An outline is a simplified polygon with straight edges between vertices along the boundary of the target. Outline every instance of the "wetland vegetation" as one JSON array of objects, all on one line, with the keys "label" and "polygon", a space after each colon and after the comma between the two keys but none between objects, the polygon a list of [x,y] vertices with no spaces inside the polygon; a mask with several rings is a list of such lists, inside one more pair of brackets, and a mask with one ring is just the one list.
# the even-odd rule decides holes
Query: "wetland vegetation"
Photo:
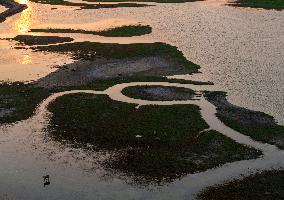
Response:
[{"label": "wetland vegetation", "polygon": [[70,43],[54,45],[33,47],[31,48],[37,51],[44,51],[60,53],[72,53],[74,59],[94,60],[98,58],[115,59],[119,59],[128,58],[128,59],[140,57],[146,57],[161,56],[165,57],[179,65],[184,67],[193,73],[194,72],[198,72],[199,66],[189,61],[184,57],[183,53],[173,46],[163,43],[158,42],[154,43],[119,44],[111,43],[87,42],[76,42],[74,43]]},{"label": "wetland vegetation", "polygon": [[125,95],[136,99],[142,99],[154,101],[166,101],[181,100],[185,100],[192,99],[196,93],[192,90],[191,89],[174,87],[154,86],[138,86],[136,87],[130,87],[126,88],[121,92]]},{"label": "wetland vegetation", "polygon": [[284,148],[284,127],[277,124],[274,118],[264,113],[256,111],[248,110],[248,109],[236,106],[230,103],[226,99],[226,94],[222,92],[212,92],[207,94],[207,99],[217,107],[217,117],[224,123],[228,126],[241,133],[249,136],[256,140],[275,145],[282,149]]},{"label": "wetland vegetation", "polygon": [[99,4],[101,3],[94,4],[78,3],[62,0],[30,0],[33,2],[43,4],[57,5],[66,6],[79,7],[79,9],[93,9],[110,8],[128,7],[142,7],[149,6],[145,4],[129,3],[123,3],[105,4]]},{"label": "wetland vegetation", "polygon": [[[238,161],[248,169],[246,160],[264,160],[269,153],[257,150],[258,146],[251,145],[234,138],[221,131],[213,130],[208,120],[201,113],[202,104],[174,105],[148,105],[140,105],[112,100],[110,94],[106,92],[99,94],[71,94],[60,96],[49,104],[48,110],[52,113],[48,127],[44,127],[46,135],[51,140],[66,146],[72,152],[76,150],[90,150],[94,153],[103,152],[106,157],[99,164],[108,172],[122,179],[130,180],[140,185],[153,183],[163,185],[184,177],[189,174],[201,173],[209,169],[221,169],[232,166]],[[1,83],[0,88],[0,125],[16,122],[30,118],[40,103],[54,93],[72,90],[90,90],[103,91],[119,83],[142,82],[165,82],[204,85],[212,85],[211,81],[207,82],[178,79],[169,79],[163,76],[182,74],[191,74],[199,72],[200,66],[188,60],[177,47],[162,42],[123,44],[116,43],[84,42],[73,42],[73,38],[65,37],[63,33],[91,34],[108,37],[126,37],[146,35],[152,32],[151,26],[139,24],[112,28],[100,31],[92,31],[80,29],[30,29],[31,32],[54,33],[60,33],[64,36],[42,36],[20,35],[10,39],[18,42],[20,49],[30,49],[36,52],[68,54],[73,59],[73,63],[63,65],[57,70],[40,79],[29,84],[17,83]],[[153,101],[167,101],[200,100],[203,96],[217,108],[217,117],[227,126],[258,141],[275,145],[281,149],[284,149],[284,127],[277,124],[274,118],[264,113],[250,110],[236,106],[227,101],[225,92],[199,92],[185,88],[147,85],[127,87],[121,91],[126,96],[138,99]],[[200,199],[283,199],[283,170],[261,172],[245,178],[231,181],[221,185],[211,187],[199,195]],[[140,4],[140,0],[129,1],[113,0],[84,0],[95,4],[58,0],[30,0],[35,3],[76,7],[80,9],[119,8],[120,7],[145,7],[150,5]],[[273,9],[284,9],[283,2],[278,0],[238,0],[231,4],[236,6]],[[193,2],[197,0],[146,0],[142,2],[173,3]],[[25,9],[26,5],[18,8]],[[214,119],[213,114],[209,112]]]},{"label": "wetland vegetation", "polygon": [[60,141],[69,141],[69,143],[81,146],[93,145],[94,149],[110,151],[111,157],[104,162],[104,166],[112,170],[116,170],[120,173],[125,174],[137,181],[142,181],[159,183],[171,181],[184,175],[214,167],[226,162],[230,162],[238,160],[255,158],[262,154],[251,148],[246,147],[237,143],[215,131],[202,131],[208,127],[200,115],[198,106],[188,105],[158,106],[143,106],[138,109],[132,104],[118,102],[111,100],[106,96],[85,94],[75,94],[61,97],[51,104],[49,108],[53,115],[50,127],[52,137]]},{"label": "wetland vegetation", "polygon": [[211,187],[207,189],[200,194],[199,193],[198,199],[203,200],[228,200],[226,199],[235,200],[249,200],[253,199],[264,200],[279,200],[284,198],[284,173],[283,169],[281,170],[275,170],[262,172],[257,174],[246,177],[228,182],[223,185]]},{"label": "wetland vegetation", "polygon": [[15,37],[11,39],[15,41],[16,41],[21,44],[26,45],[44,45],[60,43],[69,42],[73,41],[73,38],[68,37],[50,36],[38,36],[22,35],[18,35]]},{"label": "wetland vegetation", "polygon": [[42,100],[46,98],[50,95],[50,91],[46,89],[23,84],[24,83],[15,83],[11,84],[7,83],[2,83],[0,86],[0,123],[11,123],[22,120],[26,119],[31,116],[37,106]]},{"label": "wetland vegetation", "polygon": [[122,80],[127,81],[128,79],[135,80],[135,79],[139,80],[154,77],[160,78],[162,76],[178,74],[193,73],[198,72],[199,66],[187,60],[181,52],[176,47],[163,43],[148,43],[126,44],[112,44],[93,42],[77,42],[73,43],[67,43],[55,45],[43,46],[32,46],[30,48],[36,51],[50,52],[62,54],[69,54],[76,62],[64,66],[58,70],[37,81],[37,85],[44,87],[55,87],[81,85],[87,85],[93,82],[105,80]]},{"label": "wetland vegetation", "polygon": [[231,5],[241,7],[261,8],[266,9],[271,9],[280,10],[284,9],[284,1],[282,0],[236,0],[231,2]]},{"label": "wetland vegetation", "polygon": [[[111,156],[102,163],[105,168],[118,174],[130,177],[136,182],[149,182],[162,184],[182,177],[189,173],[193,173],[216,167],[225,163],[256,158],[260,156],[261,152],[249,147],[239,144],[214,130],[207,130],[208,126],[202,118],[198,106],[190,105],[154,106],[149,105],[136,108],[136,105],[113,101],[104,95],[74,94],[61,97],[50,105],[49,109],[53,114],[49,128],[49,136],[57,141],[70,144],[77,148],[87,148],[90,144],[95,151],[107,151]],[[108,44],[92,42],[77,42],[43,46],[36,46],[30,47],[36,51],[42,51],[71,54],[74,59],[78,60],[80,69],[87,71],[80,62],[90,62],[93,68],[93,60],[103,60],[104,68],[114,59],[117,70],[119,61],[125,60],[129,63],[130,59],[151,59],[155,56],[165,58],[165,62],[176,68],[180,66],[192,72],[198,72],[199,66],[189,61],[174,47],[163,43],[141,44]],[[9,121],[29,117],[38,103],[45,97],[53,92],[63,91],[75,89],[89,89],[104,90],[113,85],[119,83],[135,81],[162,81],[199,84],[212,84],[208,82],[203,82],[169,79],[161,77],[164,73],[154,75],[146,71],[147,76],[139,74],[135,76],[113,76],[103,79],[94,79],[81,84],[75,84],[59,85],[40,90],[44,94],[38,93],[34,94],[33,91],[25,91],[26,96],[18,98],[27,98],[27,102],[32,100],[31,107],[23,107],[24,111],[20,110],[18,118],[13,118]],[[131,97],[150,100],[185,100],[192,99],[196,92],[190,89],[158,86],[140,86],[126,88],[122,92]],[[52,36],[19,36],[13,39],[27,45],[36,45],[62,41],[60,37]],[[208,100],[217,106],[219,111],[221,106],[216,104],[218,95],[224,95],[224,93],[211,92],[206,94]],[[40,81],[31,85],[18,85],[19,88],[32,88],[36,91],[40,85]],[[62,79],[68,80],[68,74],[65,68],[61,68],[57,74],[62,70]],[[77,68],[71,68],[71,73],[76,74]],[[225,117],[230,119],[232,113],[228,113]],[[48,82],[48,78],[44,77],[41,81]],[[19,99],[12,97],[18,103]],[[54,80],[61,79],[55,76]],[[248,119],[244,119],[246,124]],[[13,89],[14,93],[18,91]]]},{"label": "wetland vegetation", "polygon": [[23,83],[5,83],[7,82],[0,83],[0,123],[12,123],[26,119],[32,115],[35,109],[39,103],[53,93],[58,92],[73,90],[93,90],[102,91],[112,86],[120,83],[133,82],[147,82],[145,81],[154,82],[159,82],[163,81],[167,82],[189,84],[198,84],[196,85],[205,84],[212,84],[207,82],[189,81],[181,79],[168,79],[164,77],[156,78],[158,77],[147,77],[143,78],[136,78],[124,80],[125,79],[114,79],[108,80],[94,81],[88,84],[82,85],[73,85],[47,88],[41,87],[34,83],[25,84]]},{"label": "wetland vegetation", "polygon": [[[148,2],[163,3],[184,3],[189,2],[202,1],[204,0],[132,0],[129,2]],[[101,0],[103,1],[97,0],[85,0],[83,1],[90,2],[122,2],[126,1],[128,2],[130,1],[124,0]]]},{"label": "wetland vegetation", "polygon": [[139,36],[151,33],[152,32],[152,28],[148,25],[143,25],[140,24],[136,25],[131,25],[119,27],[116,27],[104,30],[98,31],[88,31],[80,29],[51,29],[53,28],[45,29],[32,29],[29,31],[34,32],[38,32],[57,33],[75,33],[90,34],[108,37],[126,37]]}]

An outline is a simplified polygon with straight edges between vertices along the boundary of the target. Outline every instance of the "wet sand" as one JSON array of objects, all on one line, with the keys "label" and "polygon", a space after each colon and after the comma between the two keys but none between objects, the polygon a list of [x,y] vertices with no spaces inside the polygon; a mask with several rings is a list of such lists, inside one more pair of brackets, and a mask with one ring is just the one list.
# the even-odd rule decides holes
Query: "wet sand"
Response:
[{"label": "wet sand", "polygon": [[78,61],[71,64],[67,65],[52,73],[32,83],[38,86],[50,88],[64,86],[85,85],[92,82],[102,80],[107,80],[121,78],[130,78],[142,76],[147,76],[151,77],[156,76],[174,74],[183,74],[190,70],[187,70],[178,66],[179,65],[164,57],[155,56],[151,57],[126,59],[97,59],[94,61]]}]

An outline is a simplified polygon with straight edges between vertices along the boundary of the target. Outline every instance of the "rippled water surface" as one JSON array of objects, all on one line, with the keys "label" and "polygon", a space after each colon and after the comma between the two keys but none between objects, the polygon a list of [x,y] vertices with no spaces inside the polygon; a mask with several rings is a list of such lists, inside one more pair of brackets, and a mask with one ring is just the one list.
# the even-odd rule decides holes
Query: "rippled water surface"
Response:
[{"label": "rippled water surface", "polygon": [[[18,1],[29,4],[29,8],[24,11],[9,18],[4,22],[0,24],[0,38],[11,38],[20,34],[35,34],[28,32],[30,28],[52,27],[73,28],[92,30],[97,30],[120,25],[136,23],[149,24],[153,29],[153,33],[139,37],[123,38],[106,38],[98,36],[78,34],[50,34],[36,33],[36,35],[62,35],[71,37],[78,41],[116,42],[123,43],[162,41],[178,47],[189,60],[201,66],[200,73],[191,76],[187,75],[177,76],[183,78],[207,81],[213,81],[215,85],[210,88],[228,92],[229,99],[232,103],[270,114],[276,118],[280,124],[284,124],[284,11],[265,10],[246,8],[237,8],[224,5],[226,1],[206,1],[178,4],[160,4],[150,3],[156,6],[141,8],[92,9],[78,10],[72,7],[56,6],[30,3],[25,0]],[[283,161],[283,152],[271,157],[258,160],[242,161],[218,169],[195,175],[191,175],[183,179],[162,187],[145,188],[126,184],[124,180],[109,175],[94,163],[102,155],[95,155],[89,156],[84,152],[67,149],[45,139],[43,130],[48,120],[33,118],[12,126],[0,127],[0,195],[10,194],[7,197],[22,199],[156,199],[188,199],[191,195],[187,187],[194,191],[202,185],[201,180],[206,180],[210,184],[229,176],[237,176],[241,173],[247,173],[246,164],[254,169],[265,168],[277,160]],[[0,81],[32,81],[44,76],[55,70],[55,67],[72,61],[68,55],[49,54],[20,49],[14,49],[17,43],[0,39]],[[49,187],[43,188],[41,176],[47,173],[51,175],[51,183]],[[224,175],[220,177],[213,176],[218,173]],[[0,5],[0,12],[4,10]],[[212,120],[208,114],[207,119]]]},{"label": "rippled water surface", "polygon": [[[277,147],[270,145],[254,141],[249,137],[241,134],[227,127],[215,116],[216,108],[202,97],[198,100],[176,101],[157,101],[137,100],[124,96],[121,92],[125,87],[148,84],[192,88],[196,90],[200,89],[202,90],[206,89],[210,90],[210,86],[203,86],[185,85],[166,83],[147,83],[129,83],[116,85],[104,91],[81,90],[77,91],[76,90],[58,93],[52,95],[41,104],[36,111],[34,116],[28,119],[13,125],[0,127],[1,142],[0,149],[0,181],[1,185],[0,192],[0,197],[8,193],[8,198],[25,199],[95,199],[135,199],[169,199],[192,199],[196,193],[205,187],[260,170],[272,168],[278,168],[284,166],[284,151],[280,151]],[[49,121],[50,113],[46,110],[50,102],[63,95],[82,92],[97,95],[106,94],[112,99],[118,101],[143,105],[153,104],[158,105],[187,104],[195,104],[200,106],[202,116],[211,128],[218,131],[237,142],[262,150],[264,154],[262,158],[234,162],[226,164],[217,168],[194,174],[190,174],[182,178],[162,186],[152,185],[146,187],[137,185],[126,177],[122,178],[105,171],[96,163],[108,155],[99,152],[95,153],[66,147],[45,138],[44,131]],[[51,185],[47,187],[43,187],[41,176],[49,173],[51,180]]]},{"label": "rippled water surface", "polygon": [[[263,111],[274,116],[280,124],[284,124],[284,25],[284,11],[265,10],[246,8],[237,8],[224,5],[225,1],[206,1],[192,3],[176,4],[156,4],[152,7],[138,8],[127,8],[88,10],[75,10],[69,7],[56,6],[37,4],[30,3],[30,8],[19,14],[10,18],[0,25],[0,37],[13,36],[17,34],[26,33],[29,28],[54,24],[68,26],[69,23],[71,27],[81,24],[83,28],[96,22],[100,24],[102,20],[118,18],[148,24],[153,27],[153,34],[135,38],[131,41],[159,41],[166,42],[178,47],[188,59],[200,65],[202,74],[195,75],[196,79],[206,79],[214,82],[216,87],[228,92],[230,102],[253,109]],[[108,42],[127,42],[127,39],[114,38],[106,40],[102,37],[76,34],[65,34],[81,40],[94,40]],[[41,73],[38,68],[51,65],[42,60],[42,65],[37,64],[29,69],[34,78],[45,75],[47,71]],[[7,79],[9,72],[12,80],[17,79],[12,73],[13,69],[10,67],[0,74],[0,79]],[[6,47],[1,46],[0,52],[7,52]],[[1,57],[1,62],[6,59]],[[55,10],[50,8],[59,7]],[[23,78],[32,79],[28,76]],[[1,64],[0,70],[4,68]]]},{"label": "rippled water surface", "polygon": [[204,2],[200,2],[181,4],[160,4],[156,7],[152,7],[125,12],[111,12],[107,10],[100,10],[98,16],[103,18],[109,16],[130,17],[145,21],[153,27],[153,34],[151,35],[154,39],[169,43],[179,48],[186,56],[190,60],[200,65],[202,73],[195,77],[200,80],[206,79],[214,82],[217,88],[228,92],[229,100],[236,104],[256,110],[263,111],[276,117],[279,123],[284,124],[284,11],[265,10],[245,8],[237,8],[223,5],[223,2],[209,1]]}]

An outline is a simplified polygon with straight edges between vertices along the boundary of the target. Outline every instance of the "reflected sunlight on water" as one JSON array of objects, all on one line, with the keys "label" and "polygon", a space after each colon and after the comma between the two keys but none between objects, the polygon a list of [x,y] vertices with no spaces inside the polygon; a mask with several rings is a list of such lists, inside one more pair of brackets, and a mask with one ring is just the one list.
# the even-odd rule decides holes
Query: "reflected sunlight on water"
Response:
[{"label": "reflected sunlight on water", "polygon": [[89,31],[98,31],[105,30],[113,28],[131,25],[136,25],[143,24],[142,22],[135,20],[124,18],[110,18],[108,19],[96,20],[95,22],[87,23],[81,23],[83,22],[77,23],[64,23],[64,21],[60,23],[54,23],[38,24],[35,26],[33,26],[33,28],[46,29],[50,28],[57,29],[77,29]]},{"label": "reflected sunlight on water", "polygon": [[[24,10],[21,14],[19,18],[15,23],[14,28],[18,33],[24,34],[28,32],[32,23],[33,19],[33,14],[31,5],[30,5],[28,0],[19,0],[17,1],[21,4],[27,4],[28,6],[28,8]],[[25,65],[32,63],[32,58],[28,55],[24,55],[18,59],[17,60],[18,63]]]},{"label": "reflected sunlight on water", "polygon": [[23,11],[20,16],[20,17],[15,23],[14,29],[19,33],[26,33],[28,32],[33,20],[33,14],[31,5],[30,5],[28,0],[18,0],[19,3],[23,4],[27,4],[28,6],[28,8]]},{"label": "reflected sunlight on water", "polygon": [[23,55],[18,61],[19,63],[24,65],[32,63],[32,58],[28,55]]}]

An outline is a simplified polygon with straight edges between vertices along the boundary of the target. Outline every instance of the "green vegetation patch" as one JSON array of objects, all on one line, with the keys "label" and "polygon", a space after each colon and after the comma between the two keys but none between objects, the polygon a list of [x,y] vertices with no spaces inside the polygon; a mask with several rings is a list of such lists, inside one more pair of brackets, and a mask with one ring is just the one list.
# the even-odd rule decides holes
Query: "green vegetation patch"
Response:
[{"label": "green vegetation patch", "polygon": [[284,9],[284,1],[282,0],[237,0],[234,2],[230,3],[230,5],[241,7],[261,8],[266,9],[273,9],[280,10]]},{"label": "green vegetation patch", "polygon": [[[198,106],[189,105],[187,106],[182,105],[170,106],[143,106],[138,109],[134,108],[137,105],[113,101],[105,95],[73,94],[61,97],[50,106],[50,110],[54,113],[53,123],[62,127],[55,134],[60,135],[75,141],[86,143],[92,143],[101,148],[113,149],[116,148],[122,148],[130,146],[135,146],[138,142],[143,145],[143,141],[149,143],[151,140],[154,144],[158,136],[162,143],[170,143],[174,141],[182,143],[192,139],[201,131],[209,127],[200,116],[199,110]],[[138,139],[135,135],[143,135],[143,137]],[[64,129],[68,132],[63,131]]]},{"label": "green vegetation patch", "polygon": [[245,147],[214,131],[200,132],[209,127],[200,116],[199,107],[192,105],[154,106],[155,105],[143,106],[138,109],[135,108],[136,105],[113,101],[104,95],[76,94],[64,96],[59,98],[48,107],[53,114],[50,127],[50,136],[59,141],[66,141],[70,144],[81,147],[87,147],[88,144],[94,145],[95,150],[103,150],[107,151],[112,155],[102,164],[108,169],[131,177],[137,181],[142,181],[159,183],[173,180],[186,174],[204,170],[210,168],[229,162],[238,160],[255,158],[260,155],[260,152],[250,148]]},{"label": "green vegetation patch", "polygon": [[273,170],[275,171],[267,171],[260,173],[255,174],[257,175],[252,175],[241,180],[235,180],[220,186],[211,187],[204,191],[203,193],[199,194],[198,199],[205,200],[250,200],[254,199],[261,200],[277,200],[284,199],[284,170],[279,171]]},{"label": "green vegetation patch", "polygon": [[186,100],[191,99],[194,97],[195,93],[193,90],[185,88],[175,87],[155,86],[134,86],[132,87],[128,87],[123,90],[122,91],[123,94],[130,97],[137,99],[151,100],[154,101],[165,101],[182,100]]},{"label": "green vegetation patch", "polygon": [[[125,82],[140,81],[175,81],[183,83],[193,83],[192,81],[168,79],[164,78],[146,77],[142,79],[116,80],[98,81],[91,83],[87,85],[77,86],[71,86],[61,87],[50,89],[39,87],[35,85],[19,83],[0,83],[0,123],[12,123],[18,121],[23,120],[31,116],[35,109],[38,104],[52,93],[65,91],[70,90],[104,90],[108,88],[113,85]],[[196,84],[208,84],[210,83],[204,82],[196,82]]]},{"label": "green vegetation patch", "polygon": [[32,2],[44,4],[56,5],[69,6],[80,7],[80,9],[94,9],[107,8],[111,8],[128,7],[144,7],[149,6],[145,4],[129,3],[125,3],[107,4],[95,4],[77,3],[71,2],[63,0],[31,0]]},{"label": "green vegetation patch", "polygon": [[14,40],[20,43],[20,44],[29,45],[43,45],[54,44],[58,43],[69,42],[73,41],[73,38],[68,37],[50,36],[39,36],[23,35],[19,35],[11,39]]},{"label": "green vegetation patch", "polygon": [[90,34],[103,36],[108,37],[124,37],[139,36],[151,33],[152,32],[152,28],[150,26],[146,25],[142,25],[138,24],[140,25],[132,25],[119,27],[115,27],[110,29],[99,31],[89,31],[78,29],[31,29],[31,32],[39,32],[58,33],[75,33]]},{"label": "green vegetation patch", "polygon": [[193,63],[189,61],[184,57],[183,53],[173,46],[163,43],[158,42],[156,43],[146,43],[124,44],[107,43],[89,42],[77,42],[75,43],[70,43],[54,45],[33,47],[34,50],[43,51],[47,51],[61,53],[71,53],[74,59],[96,60],[96,59],[101,57],[111,59],[111,58],[118,59],[138,57],[142,57],[161,56],[165,57],[171,60],[179,65],[184,67],[193,72],[191,73],[198,72],[200,66]]},{"label": "green vegetation patch", "polygon": [[35,109],[38,104],[50,94],[50,91],[46,89],[34,87],[20,83],[10,84],[2,83],[4,84],[0,84],[0,123],[10,123],[21,120],[25,119],[31,116]]},{"label": "green vegetation patch", "polygon": [[217,107],[217,117],[228,126],[241,133],[249,136],[256,140],[272,144],[277,146],[282,149],[284,149],[284,127],[277,124],[274,118],[264,113],[256,111],[252,111],[241,107],[236,106],[230,103],[226,99],[226,94],[222,92],[208,92],[206,95],[208,100],[212,103]]}]

